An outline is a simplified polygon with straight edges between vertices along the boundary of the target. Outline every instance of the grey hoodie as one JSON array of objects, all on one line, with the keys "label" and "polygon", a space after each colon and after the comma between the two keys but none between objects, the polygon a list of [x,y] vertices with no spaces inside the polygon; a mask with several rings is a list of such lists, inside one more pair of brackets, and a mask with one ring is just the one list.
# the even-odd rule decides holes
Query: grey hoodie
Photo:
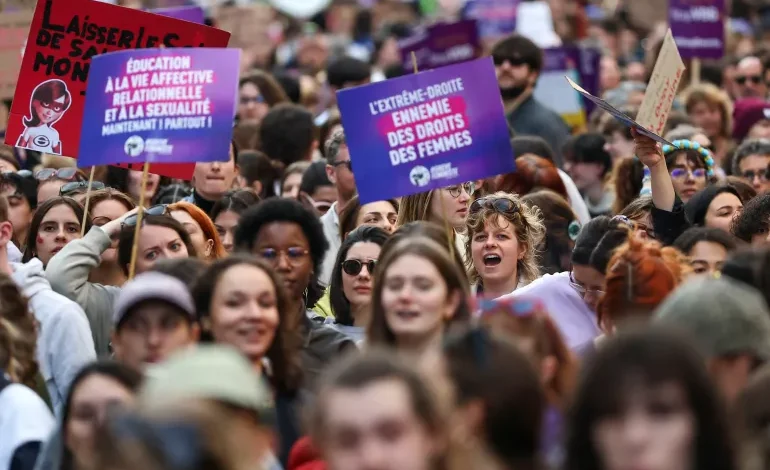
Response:
[{"label": "grey hoodie", "polygon": [[71,382],[82,367],[96,359],[95,349],[88,322],[84,312],[77,304],[54,292],[45,276],[41,260],[33,259],[26,263],[9,263],[13,272],[12,278],[29,300],[30,307],[39,325],[39,331],[37,343],[37,360],[56,414],[60,415]]},{"label": "grey hoodie", "polygon": [[108,286],[88,282],[89,275],[101,262],[101,254],[110,247],[111,243],[110,237],[99,226],[95,226],[81,239],[73,240],[51,259],[46,268],[46,275],[54,291],[76,302],[85,311],[92,331],[94,344],[99,357],[108,357],[110,353],[109,346],[112,327],[112,313],[114,303],[120,291],[120,287]]}]

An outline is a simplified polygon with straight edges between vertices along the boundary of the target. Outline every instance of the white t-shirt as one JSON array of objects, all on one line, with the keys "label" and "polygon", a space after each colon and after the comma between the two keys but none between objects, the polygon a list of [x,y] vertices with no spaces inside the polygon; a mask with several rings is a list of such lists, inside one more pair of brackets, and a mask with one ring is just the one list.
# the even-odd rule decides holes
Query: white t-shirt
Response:
[{"label": "white t-shirt", "polygon": [[40,397],[32,390],[21,384],[12,383],[0,391],[0,470],[4,470],[10,467],[11,460],[16,450],[24,444],[31,442],[45,442],[55,429],[55,421],[49,409]]},{"label": "white t-shirt", "polygon": [[59,134],[57,130],[46,125],[26,128],[25,132],[28,142],[27,146],[25,148],[42,152],[59,154],[61,152],[54,152],[52,147],[59,145]]}]

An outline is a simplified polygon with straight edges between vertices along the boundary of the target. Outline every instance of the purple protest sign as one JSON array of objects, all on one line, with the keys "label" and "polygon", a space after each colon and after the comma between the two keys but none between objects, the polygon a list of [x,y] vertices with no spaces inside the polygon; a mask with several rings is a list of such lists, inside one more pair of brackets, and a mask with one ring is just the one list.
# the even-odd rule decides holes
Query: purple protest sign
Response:
[{"label": "purple protest sign", "polygon": [[200,24],[204,24],[205,20],[205,15],[202,8],[195,6],[186,6],[188,7],[167,8],[148,10],[152,13]]},{"label": "purple protest sign", "polygon": [[360,199],[364,203],[422,192],[514,171],[515,167],[507,124],[491,58],[487,57],[434,70],[340,91],[337,96]]},{"label": "purple protest sign", "polygon": [[477,20],[479,29],[480,36],[485,39],[496,39],[512,33],[516,30],[516,19],[519,0],[468,0],[463,9],[463,17]]},{"label": "purple protest sign", "polygon": [[413,51],[416,59],[418,70],[423,71],[471,60],[479,56],[481,51],[478,34],[476,20],[463,20],[452,23],[438,23],[419,31],[414,35],[399,42],[404,70],[408,73],[413,73],[414,67],[411,55]]},{"label": "purple protest sign", "polygon": [[235,111],[240,58],[240,49],[186,48],[166,48],[121,51],[95,56],[92,60],[87,89],[78,160],[78,166],[147,162],[160,163],[172,163],[228,160]]},{"label": "purple protest sign", "polygon": [[670,0],[669,7],[669,23],[676,44],[682,58],[720,59],[724,56],[725,23],[726,17],[724,0]]},{"label": "purple protest sign", "polygon": [[[431,54],[429,34],[429,29],[422,28],[417,30],[415,34],[398,42],[399,49],[401,54],[404,71],[408,73],[413,73],[415,64],[418,70],[426,70],[430,69],[430,60]],[[411,58],[414,53],[414,60]]]}]

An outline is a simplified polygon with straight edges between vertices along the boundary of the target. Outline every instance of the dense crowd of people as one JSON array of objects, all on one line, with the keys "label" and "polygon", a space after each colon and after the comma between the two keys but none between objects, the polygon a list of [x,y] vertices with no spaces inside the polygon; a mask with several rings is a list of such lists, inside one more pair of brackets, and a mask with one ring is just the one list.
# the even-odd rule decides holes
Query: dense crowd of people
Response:
[{"label": "dense crowd of people", "polygon": [[[270,54],[251,52],[238,88],[237,118],[229,151],[220,162],[197,163],[190,183],[150,174],[144,186],[141,172],[111,166],[95,168],[92,190],[74,160],[0,145],[0,470],[233,470],[254,468],[297,470],[537,470],[750,470],[770,468],[769,388],[770,381],[770,54],[763,47],[763,9],[735,1],[729,28],[727,56],[720,62],[704,62],[700,78],[684,78],[662,136],[672,144],[661,146],[599,110],[588,115],[585,125],[574,129],[533,95],[545,60],[536,38],[513,34],[484,43],[493,60],[508,124],[516,172],[368,203],[357,197],[355,163],[368,157],[350,154],[334,92],[404,74],[397,44],[423,22],[415,3],[382,1],[334,3],[313,21],[303,22],[273,11],[269,24],[285,27]],[[660,28],[639,25],[622,0],[614,10],[571,0],[549,1],[555,30],[565,43],[583,40],[601,47],[600,95],[632,117],[638,109],[662,39]],[[439,1],[448,18],[456,2]],[[135,274],[129,269],[135,247]]]}]

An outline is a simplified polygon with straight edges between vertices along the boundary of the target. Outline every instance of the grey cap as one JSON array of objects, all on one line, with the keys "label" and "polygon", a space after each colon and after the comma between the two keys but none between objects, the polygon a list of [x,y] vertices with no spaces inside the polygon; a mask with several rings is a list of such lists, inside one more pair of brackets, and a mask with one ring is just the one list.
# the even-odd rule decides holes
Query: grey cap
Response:
[{"label": "grey cap", "polygon": [[253,411],[263,420],[270,421],[273,415],[274,404],[271,391],[263,379],[243,355],[232,347],[221,345],[199,345],[171,356],[168,360],[156,366],[148,376],[139,395],[139,401],[143,407],[151,409],[155,407],[162,409],[169,404],[190,399],[200,399],[213,400]]},{"label": "grey cap", "polygon": [[142,302],[149,300],[157,300],[166,302],[179,308],[192,320],[196,319],[194,303],[188,288],[183,282],[171,276],[157,272],[146,272],[137,276],[123,286],[115,304],[113,318],[113,326],[119,325],[130,309]]},{"label": "grey cap", "polygon": [[715,357],[733,354],[753,354],[764,360],[770,359],[770,311],[764,299],[758,291],[748,285],[723,277],[719,279],[695,279],[687,282],[671,294],[659,307],[653,316],[656,323],[673,326],[690,334],[707,357]]}]

